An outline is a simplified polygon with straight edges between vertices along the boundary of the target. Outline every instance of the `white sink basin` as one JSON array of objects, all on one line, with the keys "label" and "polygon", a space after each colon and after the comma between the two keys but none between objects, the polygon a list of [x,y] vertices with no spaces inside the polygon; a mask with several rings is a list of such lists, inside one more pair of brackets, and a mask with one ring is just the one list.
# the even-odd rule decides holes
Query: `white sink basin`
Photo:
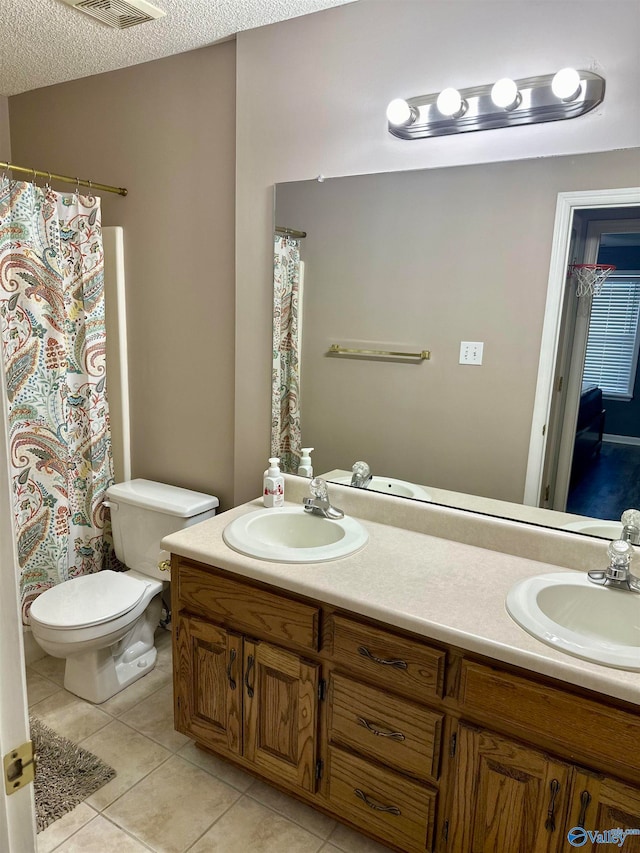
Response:
[{"label": "white sink basin", "polygon": [[[423,488],[407,481],[374,475],[371,481],[367,487],[368,490],[403,497],[419,499],[425,501],[432,501],[431,495]],[[350,485],[351,481],[351,474],[348,475],[331,477],[331,482],[343,485]]]},{"label": "white sink basin", "polygon": [[621,538],[623,529],[622,523],[618,521],[596,520],[587,520],[568,523],[562,527],[564,529],[584,533],[589,535],[601,537],[613,540]]},{"label": "white sink basin", "polygon": [[368,540],[368,534],[365,528],[354,518],[328,519],[305,512],[301,506],[261,509],[236,518],[223,530],[223,539],[228,546],[245,555],[268,561],[288,563],[307,563],[328,561],[347,556],[362,548]]},{"label": "white sink basin", "polygon": [[537,576],[518,582],[509,592],[506,599],[506,607],[509,614],[521,627],[540,640],[574,656],[609,666],[629,670],[640,671],[640,594],[596,585],[590,581],[585,574],[574,572],[561,572]]}]

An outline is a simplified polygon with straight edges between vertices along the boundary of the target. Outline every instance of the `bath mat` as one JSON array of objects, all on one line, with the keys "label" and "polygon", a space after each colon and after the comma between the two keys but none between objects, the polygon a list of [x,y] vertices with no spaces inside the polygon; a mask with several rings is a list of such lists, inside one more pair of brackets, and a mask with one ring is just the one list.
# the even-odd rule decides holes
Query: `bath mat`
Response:
[{"label": "bath mat", "polygon": [[116,771],[93,754],[52,730],[35,717],[30,717],[30,731],[37,760],[35,780],[35,796],[37,823],[37,831],[41,832],[50,824],[68,812],[105,784],[116,775]]}]

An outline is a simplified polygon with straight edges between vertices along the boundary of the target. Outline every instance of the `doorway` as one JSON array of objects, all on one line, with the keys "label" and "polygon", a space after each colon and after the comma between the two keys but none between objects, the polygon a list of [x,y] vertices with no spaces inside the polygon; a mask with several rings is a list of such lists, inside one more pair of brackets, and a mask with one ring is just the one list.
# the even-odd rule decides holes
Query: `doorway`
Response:
[{"label": "doorway", "polygon": [[578,314],[582,316],[577,324],[570,373],[579,392],[575,424],[565,420],[563,429],[573,436],[573,448],[568,443],[565,452],[571,451],[569,471],[563,471],[562,489],[555,488],[556,506],[570,513],[617,521],[625,509],[640,505],[640,374],[638,370],[638,346],[640,339],[640,208],[617,209],[578,210],[574,215],[575,228],[585,236],[582,262],[614,265],[615,269],[608,275],[598,295],[583,297],[578,302]]},{"label": "doorway", "polygon": [[568,285],[569,264],[596,262],[600,247],[599,241],[587,240],[588,225],[593,221],[614,222],[611,233],[624,231],[621,220],[640,219],[640,187],[558,194],[547,296],[524,496],[524,504],[565,511],[567,505],[590,314],[590,307],[580,306],[574,288]]}]

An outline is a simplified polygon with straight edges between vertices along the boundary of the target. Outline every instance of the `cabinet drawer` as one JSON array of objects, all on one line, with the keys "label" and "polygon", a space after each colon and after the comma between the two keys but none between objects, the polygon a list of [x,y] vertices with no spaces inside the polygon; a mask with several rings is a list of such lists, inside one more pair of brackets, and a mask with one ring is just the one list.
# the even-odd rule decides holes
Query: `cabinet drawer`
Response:
[{"label": "cabinet drawer", "polygon": [[414,775],[420,778],[438,777],[441,730],[443,716],[414,703],[361,684],[334,673],[330,679],[329,700],[329,738],[331,742],[348,746],[397,769]]},{"label": "cabinet drawer", "polygon": [[333,629],[333,659],[377,684],[389,687],[413,698],[433,698],[442,696],[444,676],[445,652],[431,648],[417,641],[399,636],[391,632],[365,625],[341,616],[334,615],[332,619]]},{"label": "cabinet drawer", "polygon": [[410,781],[401,776],[334,747],[330,747],[328,753],[328,797],[334,810],[354,824],[369,831],[409,853],[421,853],[432,849],[435,808],[437,794],[435,790]]},{"label": "cabinet drawer", "polygon": [[178,596],[180,605],[224,623],[233,625],[260,638],[270,639],[314,650],[318,650],[319,626],[319,608],[300,602],[200,568],[182,560],[178,560]]},{"label": "cabinet drawer", "polygon": [[470,716],[476,713],[484,720],[501,721],[531,742],[541,742],[545,748],[550,740],[562,750],[580,755],[582,760],[603,761],[616,767],[616,773],[626,778],[637,779],[640,772],[640,716],[543,684],[465,660],[462,667],[460,699],[464,713]]}]

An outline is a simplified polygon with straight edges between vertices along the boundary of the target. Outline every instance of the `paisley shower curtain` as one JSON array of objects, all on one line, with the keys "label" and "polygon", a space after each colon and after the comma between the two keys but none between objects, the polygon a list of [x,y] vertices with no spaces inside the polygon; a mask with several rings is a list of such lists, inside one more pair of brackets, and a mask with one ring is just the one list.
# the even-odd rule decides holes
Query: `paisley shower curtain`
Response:
[{"label": "paisley shower curtain", "polygon": [[300,379],[300,300],[301,272],[299,240],[290,237],[276,235],[274,240],[273,311],[272,421],[271,430],[271,455],[280,457],[282,471],[296,474],[300,458],[301,440],[299,401]]},{"label": "paisley shower curtain", "polygon": [[108,555],[103,500],[105,489],[113,482],[109,419],[105,382],[105,343],[103,257],[99,198],[62,194],[24,182],[12,181],[0,178],[0,303],[1,357],[9,404],[9,444],[23,620],[27,625],[30,604],[43,590],[70,578],[100,570]]}]

